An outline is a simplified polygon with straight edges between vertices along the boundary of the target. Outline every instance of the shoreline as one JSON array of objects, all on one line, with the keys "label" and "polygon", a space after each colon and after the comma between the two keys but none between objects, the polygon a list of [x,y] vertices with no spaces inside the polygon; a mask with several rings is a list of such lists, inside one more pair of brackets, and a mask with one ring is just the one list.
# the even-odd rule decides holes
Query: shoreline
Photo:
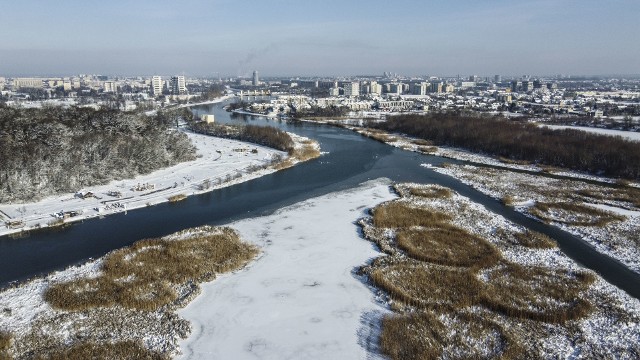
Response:
[{"label": "shoreline", "polygon": [[[14,204],[0,204],[0,237],[5,236],[19,237],[27,232],[68,225],[75,222],[101,217],[168,202],[181,200],[189,196],[201,194],[254,179],[284,169],[277,166],[285,161],[289,166],[301,162],[281,151],[255,144],[187,132],[197,149],[197,159],[179,164],[130,179],[114,180],[107,184],[86,187],[76,192],[49,196],[34,202]],[[290,135],[298,148],[310,142],[314,148],[320,150],[317,142],[294,134]],[[81,198],[77,194],[94,194],[86,198]]]}]

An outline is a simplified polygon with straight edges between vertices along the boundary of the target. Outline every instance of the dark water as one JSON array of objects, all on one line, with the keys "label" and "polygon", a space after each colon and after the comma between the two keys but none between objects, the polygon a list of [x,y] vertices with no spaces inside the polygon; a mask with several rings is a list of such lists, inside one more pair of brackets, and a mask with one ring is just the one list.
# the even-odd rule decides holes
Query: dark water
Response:
[{"label": "dark water", "polygon": [[140,239],[166,235],[185,228],[207,224],[218,225],[244,218],[266,215],[284,206],[324,194],[353,187],[365,181],[382,177],[393,180],[440,184],[449,187],[513,221],[550,236],[557,240],[562,251],[583,265],[598,272],[608,281],[640,299],[640,277],[615,260],[598,253],[587,244],[567,233],[532,220],[505,207],[500,203],[449,177],[419,166],[424,163],[438,164],[452,160],[403,151],[363,137],[344,129],[312,124],[293,124],[244,116],[232,116],[223,110],[221,104],[194,108],[195,113],[214,113],[217,122],[242,123],[273,126],[318,140],[323,151],[329,153],[319,158],[267,176],[198,196],[192,196],[178,203],[164,204],[98,219],[85,220],[59,232],[48,231],[20,239],[0,237],[0,287],[12,281],[19,281],[101,256],[114,249],[126,246]]}]

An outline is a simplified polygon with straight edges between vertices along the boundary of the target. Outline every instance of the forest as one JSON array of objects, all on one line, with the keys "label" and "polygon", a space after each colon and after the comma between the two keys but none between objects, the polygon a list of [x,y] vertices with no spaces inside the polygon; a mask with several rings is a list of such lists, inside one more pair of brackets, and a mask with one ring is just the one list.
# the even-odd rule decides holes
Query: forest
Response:
[{"label": "forest", "polygon": [[54,194],[77,191],[85,187],[132,177],[196,158],[196,150],[186,135],[171,129],[176,122],[176,117],[184,114],[160,112],[153,116],[110,109],[95,109],[87,107],[46,107],[39,109],[28,109],[0,106],[0,202],[32,201]]},{"label": "forest", "polygon": [[561,167],[595,174],[627,179],[640,179],[640,143],[626,140],[621,137],[606,136],[572,129],[554,130],[525,122],[511,120],[499,117],[453,113],[436,113],[425,115],[402,115],[391,117],[385,122],[368,125],[388,131],[401,133],[431,141],[436,145],[457,147],[494,156],[515,160],[522,160],[545,165]]}]

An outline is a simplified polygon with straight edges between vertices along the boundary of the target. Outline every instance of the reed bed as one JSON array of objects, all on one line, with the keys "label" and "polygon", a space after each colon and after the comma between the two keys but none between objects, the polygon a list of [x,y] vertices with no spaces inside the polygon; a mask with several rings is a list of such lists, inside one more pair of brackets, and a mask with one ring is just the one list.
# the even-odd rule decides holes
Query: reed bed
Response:
[{"label": "reed bed", "polygon": [[409,195],[413,196],[430,199],[448,199],[452,197],[452,192],[450,189],[439,187],[409,187]]},{"label": "reed bed", "polygon": [[67,310],[82,310],[97,307],[121,306],[125,308],[151,311],[175,301],[177,296],[173,288],[188,281],[201,282],[213,279],[216,273],[228,272],[242,267],[257,254],[257,247],[241,242],[236,232],[229,228],[220,228],[218,233],[195,236],[180,240],[152,239],[140,241],[129,247],[115,251],[106,256],[102,265],[101,274],[94,278],[82,278],[71,281],[51,285],[44,294],[44,299],[56,308]]},{"label": "reed bed", "polygon": [[565,224],[572,226],[587,226],[602,227],[612,222],[619,221],[623,221],[627,218],[615,213],[576,203],[572,202],[559,202],[555,203],[547,202],[537,202],[534,206],[529,209],[530,213],[546,222],[555,222]]},{"label": "reed bed", "polygon": [[452,225],[443,224],[435,228],[402,229],[397,232],[396,237],[398,247],[403,250],[411,257],[418,260],[447,266],[483,268],[495,265],[501,258],[498,250],[486,240],[474,235],[463,229]]},{"label": "reed bed", "polygon": [[433,211],[411,206],[403,202],[393,201],[380,205],[373,210],[373,222],[374,226],[382,228],[408,228],[414,226],[432,227],[438,225],[444,221],[450,220],[451,216],[444,213]]},{"label": "reed bed", "polygon": [[590,273],[540,267],[525,267],[509,262],[488,271],[481,302],[488,308],[511,317],[527,319],[552,323],[563,323],[568,320],[573,320],[581,318],[588,314],[592,309],[591,303],[581,298],[581,293],[586,290],[596,278]]},{"label": "reed bed", "polygon": [[142,360],[168,360],[169,357],[145,348],[139,341],[123,341],[114,343],[83,343],[66,347],[61,347],[47,350],[46,355],[36,355],[34,358],[38,360],[85,360],[89,359],[96,360],[127,360],[131,359]]}]

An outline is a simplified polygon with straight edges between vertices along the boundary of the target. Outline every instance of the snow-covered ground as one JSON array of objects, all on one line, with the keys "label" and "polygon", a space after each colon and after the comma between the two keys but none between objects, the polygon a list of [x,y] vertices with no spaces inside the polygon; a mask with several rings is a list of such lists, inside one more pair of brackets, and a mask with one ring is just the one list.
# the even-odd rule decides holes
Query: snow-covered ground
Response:
[{"label": "snow-covered ground", "polygon": [[[186,162],[131,179],[113,181],[106,185],[93,186],[77,190],[83,193],[91,192],[96,196],[83,199],[72,193],[47,197],[37,202],[16,204],[0,204],[0,236],[34,228],[45,227],[57,219],[53,214],[63,212],[75,211],[79,214],[64,221],[75,221],[134,209],[168,201],[169,197],[176,195],[191,195],[249,180],[276,171],[266,167],[278,158],[286,159],[287,153],[269,148],[249,143],[190,133],[186,133],[197,148],[198,159]],[[22,222],[21,226],[9,227],[6,222]],[[295,136],[291,136],[298,143],[308,139]],[[108,192],[119,192],[120,196],[109,196]]]},{"label": "snow-covered ground", "polygon": [[354,274],[354,269],[380,254],[361,236],[355,220],[366,215],[366,209],[396,197],[390,191],[387,181],[378,180],[351,190],[327,195],[287,207],[270,216],[245,220],[232,224],[245,241],[254,241],[262,248],[263,254],[245,270],[225,276],[202,286],[202,294],[178,313],[192,323],[192,335],[181,344],[184,359],[356,359],[375,357],[366,347],[376,336],[376,323],[387,310],[377,302],[372,291]]},{"label": "snow-covered ground", "polygon": [[606,129],[590,127],[576,126],[554,125],[548,125],[542,125],[552,129],[572,129],[584,131],[603,135],[616,136],[620,136],[628,140],[636,141],[640,141],[640,132],[627,131],[619,130]]},{"label": "snow-covered ground", "polygon": [[[487,195],[499,200],[509,198],[516,211],[537,219],[530,211],[536,202],[574,202],[624,216],[624,220],[614,221],[602,226],[581,226],[568,224],[561,222],[551,221],[552,224],[579,237],[584,241],[590,244],[600,252],[611,256],[627,266],[634,271],[640,273],[640,249],[638,245],[638,232],[640,228],[640,210],[633,203],[616,200],[616,195],[610,194],[601,199],[580,197],[576,195],[583,191],[607,194],[609,189],[579,181],[554,179],[540,176],[518,173],[506,170],[490,169],[467,165],[452,165],[445,167],[431,167],[436,171],[454,177]],[[567,220],[562,215],[558,214],[557,220]]]}]

